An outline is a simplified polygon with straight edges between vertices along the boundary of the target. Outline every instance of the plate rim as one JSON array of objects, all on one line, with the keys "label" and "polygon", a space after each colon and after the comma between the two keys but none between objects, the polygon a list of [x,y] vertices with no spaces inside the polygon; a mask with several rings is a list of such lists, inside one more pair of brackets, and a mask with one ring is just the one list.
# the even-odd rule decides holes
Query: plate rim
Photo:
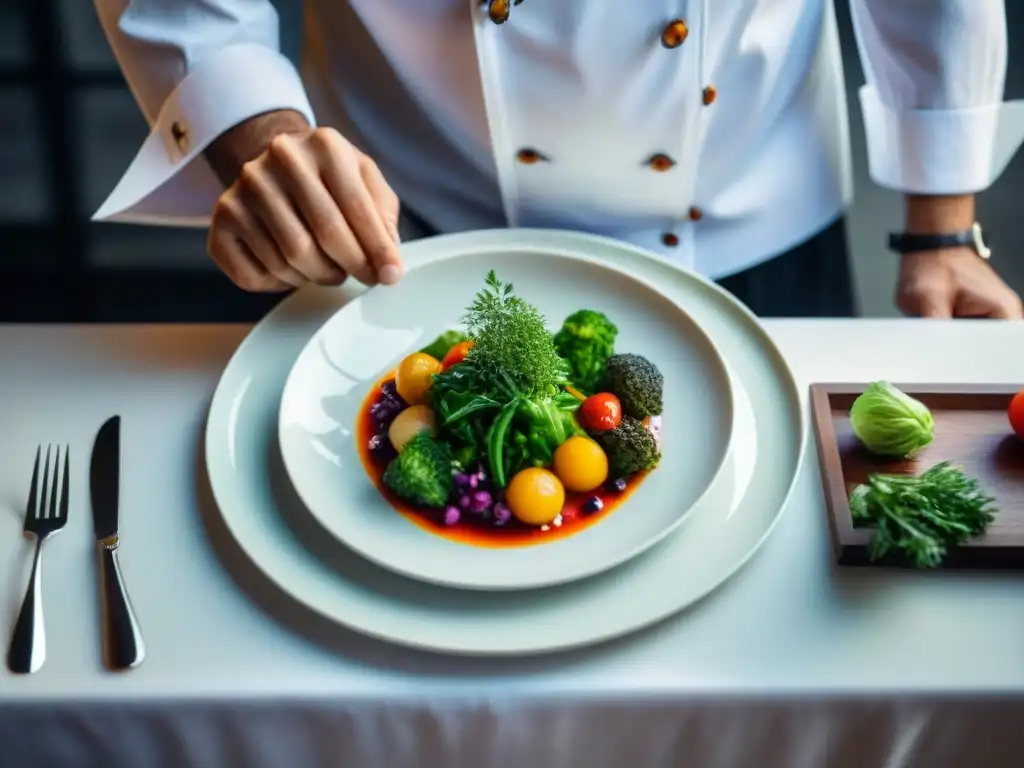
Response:
[{"label": "plate rim", "polygon": [[[289,452],[285,450],[284,400],[295,379],[300,360],[323,339],[321,333],[340,313],[357,301],[383,289],[376,287],[362,290],[338,301],[336,309],[316,329],[300,350],[285,379],[277,412],[277,436],[285,469],[293,488],[309,512],[330,535],[354,552],[378,566],[410,579],[441,587],[480,592],[510,592],[555,587],[590,578],[620,566],[654,547],[678,529],[715,490],[727,466],[735,438],[736,420],[735,386],[722,350],[693,315],[664,293],[651,281],[584,253],[575,253],[565,249],[537,245],[508,248],[518,253],[526,252],[556,257],[611,273],[618,279],[628,280],[666,301],[687,320],[709,352],[709,360],[718,378],[726,384],[724,399],[726,439],[724,449],[716,459],[709,481],[689,505],[676,514],[670,523],[638,544],[617,552],[616,556],[590,561],[589,565],[563,571],[560,575],[506,582],[476,582],[440,575],[425,575],[423,571],[386,559],[342,534],[317,510],[319,506],[296,480],[295,458],[289,459]],[[507,247],[491,244],[474,253],[454,249],[431,254],[408,268],[410,272],[426,267],[481,253],[490,253]],[[382,496],[383,503],[394,512],[392,508]],[[501,573],[497,570],[482,573]]]},{"label": "plate rim", "polygon": [[[301,591],[253,555],[253,542],[248,547],[237,527],[238,517],[224,514],[223,509],[230,493],[225,478],[218,474],[216,453],[209,452],[216,439],[214,428],[218,417],[230,424],[237,392],[224,386],[227,373],[249,349],[260,330],[283,333],[285,329],[272,325],[275,321],[288,319],[289,299],[282,303],[253,327],[240,344],[224,369],[210,402],[203,441],[206,468],[211,492],[224,527],[240,551],[259,573],[289,598],[327,621],[372,639],[392,645],[431,653],[483,658],[521,657],[563,652],[594,646],[637,633],[666,621],[703,602],[743,571],[760,552],[786,513],[804,466],[808,429],[808,422],[794,375],[778,347],[751,311],[722,288],[685,267],[666,261],[659,255],[609,237],[549,229],[497,230],[500,237],[550,239],[566,247],[596,246],[625,252],[642,262],[656,263],[717,296],[728,312],[737,313],[746,321],[746,330],[754,337],[772,366],[781,377],[789,407],[796,420],[797,437],[791,475],[772,518],[742,556],[736,558],[725,572],[714,575],[694,596],[653,611],[643,618],[623,626],[575,635],[571,640],[522,643],[513,646],[485,648],[451,639],[431,641],[390,631],[378,621],[371,627],[367,621],[356,621],[348,614],[320,604],[302,595]],[[476,239],[487,240],[496,235],[494,230],[477,230],[437,236],[428,240],[452,247],[468,247]],[[312,303],[324,296],[313,291],[349,291],[359,284],[350,281],[335,289],[310,289],[305,293]],[[405,247],[406,258],[415,258],[416,242]]]}]

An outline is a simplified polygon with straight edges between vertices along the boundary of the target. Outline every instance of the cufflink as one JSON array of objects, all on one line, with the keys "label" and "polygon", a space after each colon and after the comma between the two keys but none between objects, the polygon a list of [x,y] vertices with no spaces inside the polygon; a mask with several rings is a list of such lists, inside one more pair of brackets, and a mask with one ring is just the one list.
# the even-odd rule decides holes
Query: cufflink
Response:
[{"label": "cufflink", "polygon": [[179,151],[184,155],[188,153],[188,130],[181,122],[175,121],[170,128],[171,136]]}]

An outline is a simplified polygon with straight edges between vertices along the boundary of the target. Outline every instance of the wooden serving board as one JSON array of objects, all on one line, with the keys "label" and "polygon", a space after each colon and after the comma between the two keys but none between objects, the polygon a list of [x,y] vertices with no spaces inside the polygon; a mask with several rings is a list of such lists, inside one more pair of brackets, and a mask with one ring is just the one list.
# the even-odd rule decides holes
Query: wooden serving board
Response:
[{"label": "wooden serving board", "polygon": [[[1020,388],[1003,385],[894,385],[923,403],[932,411],[935,423],[934,441],[908,461],[879,458],[866,451],[854,436],[849,419],[850,406],[868,384],[836,383],[811,384],[812,417],[816,435],[819,461],[835,556],[840,565],[870,565],[867,546],[873,532],[868,528],[854,528],[848,503],[849,493],[872,472],[917,474],[943,460],[951,461],[979,480],[986,493],[995,498],[999,512],[985,534],[948,553],[940,568],[1024,568],[1024,442],[1012,433],[1006,413],[1010,400]],[[906,565],[902,561],[891,559],[873,565]]]}]

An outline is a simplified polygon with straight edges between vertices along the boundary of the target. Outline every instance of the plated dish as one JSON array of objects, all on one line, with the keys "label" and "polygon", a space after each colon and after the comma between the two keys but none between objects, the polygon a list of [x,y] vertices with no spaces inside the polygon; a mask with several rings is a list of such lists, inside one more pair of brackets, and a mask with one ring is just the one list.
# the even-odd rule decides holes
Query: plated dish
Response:
[{"label": "plated dish", "polygon": [[[344,306],[312,336],[289,374],[280,408],[280,447],[292,483],[324,531],[371,561],[418,580],[470,589],[501,590],[547,587],[606,571],[648,549],[682,522],[722,470],[733,434],[734,406],[731,381],[717,348],[690,316],[656,287],[606,263],[573,254],[513,250],[498,254],[454,254],[411,269],[399,285],[367,291]],[[556,341],[566,319],[599,315],[618,326],[612,352],[640,356],[656,366],[664,381],[661,409],[667,421],[661,433],[658,467],[615,475],[624,464],[608,434],[584,429],[585,396],[599,393],[602,367],[594,366],[588,392],[569,388],[572,371],[553,345],[568,344],[564,335]],[[520,391],[535,375],[537,346],[513,345],[522,376],[492,392],[462,376],[480,361],[489,365],[483,333],[463,361],[437,373],[449,351],[429,350],[436,338],[456,328],[473,336],[478,332],[460,322],[478,299],[490,271],[503,286],[511,282],[517,306],[529,304],[537,339],[547,352],[555,381],[529,396]],[[408,482],[400,496],[383,481],[387,470],[411,450],[413,459],[444,454],[444,460],[432,464],[437,487],[418,498]],[[370,424],[373,399],[393,401],[388,424]],[[541,496],[524,481],[546,483],[543,510],[527,503]],[[603,509],[566,520],[598,496]],[[432,429],[446,444],[427,443],[423,428]],[[500,452],[487,450],[487,439],[502,435]],[[647,425],[642,438],[648,447],[658,444]],[[460,513],[456,525],[445,527],[442,515]],[[369,439],[383,455],[369,462]],[[476,418],[452,419],[461,407]],[[404,448],[395,458],[390,433]],[[627,481],[624,495],[615,491],[615,480]],[[572,507],[557,501],[559,484]],[[473,493],[454,493],[459,482]],[[493,368],[492,379],[511,375]],[[650,452],[644,467],[653,465],[656,453]]]},{"label": "plated dish", "polygon": [[[450,261],[454,277],[456,265],[496,263],[511,254],[522,257],[524,278],[541,263],[558,277],[582,277],[584,269],[572,270],[561,257],[586,253],[625,274],[647,281],[690,313],[715,339],[735,378],[736,425],[734,446],[712,491],[701,499],[685,523],[660,544],[609,573],[551,589],[501,593],[440,588],[405,578],[378,566],[324,534],[323,513],[310,509],[292,488],[294,472],[282,466],[278,405],[289,399],[285,388],[301,358],[323,364],[309,371],[330,379],[324,353],[339,353],[330,340],[356,330],[353,317],[379,320],[385,315],[359,303],[372,302],[374,294],[353,283],[338,289],[306,288],[289,297],[252,331],[226,368],[212,402],[207,426],[205,459],[221,519],[245,557],[267,578],[254,584],[255,590],[278,590],[331,622],[388,642],[445,653],[480,656],[537,654],[602,642],[647,627],[704,598],[745,564],[770,534],[793,487],[802,453],[804,413],[794,380],[781,355],[752,315],[720,289],[695,275],[640,250],[607,239],[564,232],[523,230],[467,233],[433,238],[404,247],[409,269],[404,282]],[[397,333],[392,322],[380,369],[354,360],[349,367],[359,378],[357,409],[370,385],[409,350],[421,348],[446,325],[442,323],[411,338]],[[319,450],[297,453],[311,465],[337,468],[326,440]],[[638,488],[636,502],[670,474],[667,458]],[[326,417],[304,399],[286,407],[307,403],[306,428],[327,431]],[[690,415],[671,387],[666,392],[666,408],[674,421]],[[630,515],[616,514],[604,524],[567,540],[571,543],[613,527]],[[468,550],[499,559],[507,552],[450,545],[445,550]],[[633,349],[641,346],[630,325],[623,322],[619,331]],[[652,298],[627,282],[622,291],[632,301]],[[624,301],[604,308],[608,316],[621,317],[630,305]],[[680,438],[678,430],[665,433],[665,457],[681,449],[666,444]],[[439,547],[449,542],[421,532],[419,539]],[[380,506],[384,507],[360,465],[358,472]],[[525,548],[543,568],[549,559],[534,556],[545,549]],[[365,348],[357,333],[346,353]],[[663,309],[656,301],[650,308],[656,319]],[[802,493],[814,493],[805,474]],[[332,391],[343,391],[339,372]],[[392,512],[381,519],[402,521]]]},{"label": "plated dish", "polygon": [[573,311],[553,333],[542,313],[492,270],[463,317],[462,328],[445,330],[430,345],[403,358],[399,366],[371,390],[360,411],[355,437],[367,471],[388,502],[411,520],[456,541],[481,546],[528,546],[580,532],[615,509],[660,461],[665,378],[655,363],[640,355],[616,350],[618,327],[605,313],[587,307]]}]

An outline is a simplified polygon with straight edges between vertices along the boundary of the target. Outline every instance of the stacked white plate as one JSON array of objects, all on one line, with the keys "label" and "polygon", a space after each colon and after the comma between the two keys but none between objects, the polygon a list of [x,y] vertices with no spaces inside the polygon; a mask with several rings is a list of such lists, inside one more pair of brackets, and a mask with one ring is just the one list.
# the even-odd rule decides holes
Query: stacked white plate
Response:
[{"label": "stacked white plate", "polygon": [[[340,289],[306,288],[288,299],[254,329],[227,366],[210,408],[205,454],[212,488],[225,524],[240,547],[269,579],[303,605],[340,624],[381,639],[435,651],[468,654],[519,654],[560,650],[614,638],[664,619],[709,594],[751,557],[776,524],[796,475],[805,428],[795,384],[781,356],[749,312],[718,287],[653,255],[612,240],[563,232],[513,229],[436,237],[403,247],[408,273],[399,286],[368,290],[352,282]],[[556,325],[581,307],[603,311],[619,326],[616,350],[641,354],[656,363],[666,378],[661,463],[623,504],[577,534],[523,547],[482,548],[434,534],[395,511],[378,492],[361,461],[355,426],[368,391],[407,355],[457,323],[491,268]]]}]

